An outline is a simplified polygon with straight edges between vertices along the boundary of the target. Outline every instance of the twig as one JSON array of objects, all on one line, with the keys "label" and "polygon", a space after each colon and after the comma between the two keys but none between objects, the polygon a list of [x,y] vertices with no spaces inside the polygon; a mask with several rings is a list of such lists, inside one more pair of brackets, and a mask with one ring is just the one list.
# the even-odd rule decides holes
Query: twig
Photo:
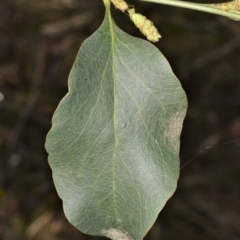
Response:
[{"label": "twig", "polygon": [[92,10],[83,14],[79,14],[72,17],[68,19],[52,23],[49,23],[43,26],[40,31],[41,31],[42,35],[49,37],[53,36],[60,35],[66,32],[85,25],[91,21],[93,16],[93,12]]},{"label": "twig", "polygon": [[193,61],[191,65],[186,69],[183,69],[183,71],[181,73],[182,76],[186,76],[191,73],[198,70],[215,61],[221,58],[235,50],[236,48],[240,47],[240,37],[238,36],[226,43],[202,56]]},{"label": "twig", "polygon": [[36,68],[34,76],[35,77],[30,94],[26,100],[25,106],[24,106],[19,115],[18,119],[15,124],[13,128],[9,134],[7,140],[7,150],[8,154],[14,153],[15,149],[16,149],[17,143],[21,134],[25,128],[27,123],[33,112],[36,104],[39,98],[41,92],[43,81],[45,63],[46,51],[46,46],[45,41],[40,44],[38,53],[37,54]]},{"label": "twig", "polygon": [[33,239],[41,230],[43,228],[53,220],[54,214],[51,212],[45,212],[37,218],[34,222],[32,222],[26,231],[27,236],[31,239]]},{"label": "twig", "polygon": [[228,11],[221,10],[217,8],[214,4],[203,4],[190,2],[177,0],[139,0],[142,1],[151,2],[155,3],[168,5],[178,7],[195,10],[209,13],[227,17],[233,20],[239,21],[240,19],[240,13],[236,12]]}]

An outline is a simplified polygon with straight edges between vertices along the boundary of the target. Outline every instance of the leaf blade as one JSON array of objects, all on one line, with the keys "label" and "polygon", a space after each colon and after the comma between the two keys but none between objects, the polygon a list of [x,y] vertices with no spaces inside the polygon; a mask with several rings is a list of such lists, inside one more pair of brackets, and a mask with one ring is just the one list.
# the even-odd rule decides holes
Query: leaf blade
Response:
[{"label": "leaf blade", "polygon": [[[94,235],[101,235],[116,239],[142,239],[152,225],[161,209],[175,190],[179,172],[178,154],[179,150],[179,137],[186,110],[186,98],[180,84],[174,75],[168,63],[159,51],[152,45],[145,41],[131,37],[118,28],[111,19],[110,13],[107,12],[104,23],[81,47],[69,77],[69,92],[60,104],[53,118],[53,126],[47,138],[46,147],[49,154],[49,162],[53,172],[54,181],[59,195],[63,200],[65,214],[71,223],[83,232]],[[175,94],[170,93],[175,90]]]}]

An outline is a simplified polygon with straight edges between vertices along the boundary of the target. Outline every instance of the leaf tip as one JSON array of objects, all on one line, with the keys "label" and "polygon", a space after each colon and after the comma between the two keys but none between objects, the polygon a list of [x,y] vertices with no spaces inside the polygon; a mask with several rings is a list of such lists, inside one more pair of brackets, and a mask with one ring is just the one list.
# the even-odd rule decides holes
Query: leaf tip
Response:
[{"label": "leaf tip", "polygon": [[132,240],[127,234],[119,230],[113,228],[111,229],[106,230],[104,229],[102,230],[102,234],[107,237],[113,240]]}]

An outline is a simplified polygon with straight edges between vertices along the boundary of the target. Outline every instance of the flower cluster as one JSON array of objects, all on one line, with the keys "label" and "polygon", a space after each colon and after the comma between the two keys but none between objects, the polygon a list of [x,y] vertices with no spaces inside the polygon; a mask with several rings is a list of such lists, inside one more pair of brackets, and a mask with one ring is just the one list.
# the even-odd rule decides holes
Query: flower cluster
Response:
[{"label": "flower cluster", "polygon": [[142,33],[146,36],[149,41],[156,42],[161,38],[161,36],[156,28],[150,20],[149,20],[144,16],[140,14],[135,12],[135,10],[133,6],[129,6],[124,0],[111,0],[111,1],[114,5],[117,8],[123,12],[128,11],[131,21],[134,23],[137,28],[139,28]]},{"label": "flower cluster", "polygon": [[224,3],[216,4],[216,7],[221,10],[226,11],[240,12],[240,0],[232,0],[234,1]]},{"label": "flower cluster", "polygon": [[133,8],[128,10],[130,17],[130,18],[137,28],[139,28],[142,33],[146,36],[149,41],[156,42],[161,38],[161,36],[158,31],[157,29],[150,20],[149,20],[144,16],[138,13],[135,13],[135,9]]},{"label": "flower cluster", "polygon": [[128,4],[123,0],[111,0],[111,1],[114,5],[115,7],[124,12],[125,11],[128,9]]}]

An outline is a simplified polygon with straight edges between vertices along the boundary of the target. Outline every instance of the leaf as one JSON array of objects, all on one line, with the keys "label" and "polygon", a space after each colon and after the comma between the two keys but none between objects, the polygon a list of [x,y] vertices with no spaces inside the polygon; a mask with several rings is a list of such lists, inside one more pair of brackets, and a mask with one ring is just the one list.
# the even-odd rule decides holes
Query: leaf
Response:
[{"label": "leaf", "polygon": [[178,80],[173,73],[167,61],[157,48],[148,42],[133,37],[125,33],[116,26],[112,19],[108,8],[103,24],[93,35],[84,42],[78,54],[69,78],[69,91],[58,107],[53,118],[53,125],[47,137],[46,148],[49,155],[49,163],[52,169],[54,181],[59,195],[63,202],[65,213],[69,221],[81,231],[88,234],[105,236],[115,240],[139,240],[143,238],[156,219],[158,214],[175,190],[179,174],[179,138],[187,105],[185,94]]}]

